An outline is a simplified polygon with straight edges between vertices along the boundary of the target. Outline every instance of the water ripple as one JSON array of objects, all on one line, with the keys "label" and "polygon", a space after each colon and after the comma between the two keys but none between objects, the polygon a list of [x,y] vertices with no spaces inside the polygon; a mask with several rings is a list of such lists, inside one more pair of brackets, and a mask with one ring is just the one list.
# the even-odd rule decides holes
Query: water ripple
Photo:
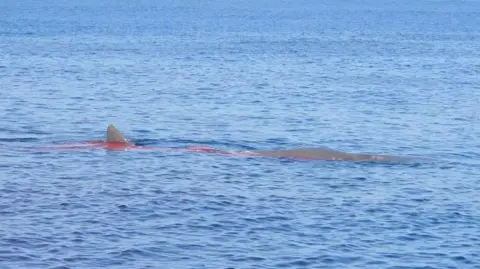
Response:
[{"label": "water ripple", "polygon": [[[8,0],[0,2],[0,50],[3,56],[0,66],[0,268],[8,268],[379,268],[479,268],[480,144],[478,75],[480,43],[477,2],[421,1],[388,2],[282,1],[182,1],[105,2],[85,1],[74,5],[54,0],[45,5]],[[239,158],[193,153],[88,151],[36,152],[21,150],[28,147],[102,139],[108,123],[115,123],[133,142],[144,146],[177,147],[204,145],[231,151],[301,147],[325,147],[347,151],[426,157],[435,161],[403,164],[348,163],[266,158]]]}]

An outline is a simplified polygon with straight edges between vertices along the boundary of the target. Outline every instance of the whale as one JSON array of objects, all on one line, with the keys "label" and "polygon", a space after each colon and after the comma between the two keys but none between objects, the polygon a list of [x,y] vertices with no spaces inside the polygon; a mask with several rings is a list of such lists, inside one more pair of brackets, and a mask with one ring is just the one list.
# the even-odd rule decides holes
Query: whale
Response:
[{"label": "whale", "polygon": [[238,156],[255,157],[286,158],[291,159],[317,160],[330,161],[373,162],[401,162],[419,160],[423,160],[423,158],[404,156],[398,156],[374,154],[369,154],[339,151],[327,148],[314,147],[310,147],[287,149],[265,150],[237,151],[228,151],[220,150],[207,146],[190,146],[183,148],[172,148],[152,147],[137,145],[126,138],[113,124],[108,124],[104,140],[96,141],[89,141],[81,143],[67,144],[58,145],[47,147],[35,147],[34,150],[77,150],[100,149],[120,151],[138,151],[144,150],[148,151],[193,152],[228,155]]},{"label": "whale", "polygon": [[254,153],[260,156],[269,157],[280,157],[287,158],[308,159],[321,160],[342,161],[370,161],[374,162],[383,161],[405,161],[414,160],[410,157],[370,154],[353,153],[349,152],[343,152],[326,148],[295,148],[297,149],[267,150],[254,151]]},{"label": "whale", "polygon": [[[206,146],[202,146],[200,147],[188,147],[184,150],[200,152],[223,154],[251,156],[270,157],[321,160],[340,161],[367,161],[374,162],[385,161],[392,162],[413,160],[415,158],[404,156],[381,155],[377,154],[368,154],[345,152],[335,150],[326,148],[316,148],[312,147],[288,149],[270,150],[260,150],[237,152],[232,152],[222,151]],[[127,140],[123,134],[112,124],[107,126],[106,139],[106,143],[115,143],[116,146],[122,145],[126,147],[135,148],[135,145]]]}]

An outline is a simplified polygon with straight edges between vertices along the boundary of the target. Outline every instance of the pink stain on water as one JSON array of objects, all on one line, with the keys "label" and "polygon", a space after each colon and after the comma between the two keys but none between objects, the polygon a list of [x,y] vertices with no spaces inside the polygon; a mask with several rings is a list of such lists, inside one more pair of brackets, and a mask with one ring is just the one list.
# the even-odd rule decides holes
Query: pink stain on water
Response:
[{"label": "pink stain on water", "polygon": [[115,142],[91,141],[87,142],[66,144],[48,146],[34,147],[29,147],[28,150],[33,151],[57,151],[80,150],[93,150],[98,149],[118,151],[155,151],[178,152],[194,152],[216,154],[228,155],[241,156],[259,156],[258,154],[251,152],[235,152],[223,151],[207,146],[191,146],[184,148],[175,148],[155,147],[139,146],[135,145]]}]

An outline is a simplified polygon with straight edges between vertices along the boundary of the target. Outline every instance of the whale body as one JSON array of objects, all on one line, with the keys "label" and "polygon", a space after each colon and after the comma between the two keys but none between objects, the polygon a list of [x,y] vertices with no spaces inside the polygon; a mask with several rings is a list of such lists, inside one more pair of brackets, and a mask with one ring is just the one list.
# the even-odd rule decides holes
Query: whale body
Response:
[{"label": "whale body", "polygon": [[[277,157],[282,158],[310,159],[317,160],[348,161],[406,161],[414,159],[410,157],[393,156],[385,155],[367,154],[343,152],[330,149],[320,148],[300,148],[292,149],[270,150],[261,150],[242,152],[229,152],[217,150],[210,147],[189,147],[184,150],[191,151],[208,153],[227,154],[231,155],[250,156]],[[125,137],[114,125],[110,124],[107,128],[106,138],[106,142],[115,144],[115,150],[123,145],[126,147],[132,148],[136,146],[129,142]]]}]

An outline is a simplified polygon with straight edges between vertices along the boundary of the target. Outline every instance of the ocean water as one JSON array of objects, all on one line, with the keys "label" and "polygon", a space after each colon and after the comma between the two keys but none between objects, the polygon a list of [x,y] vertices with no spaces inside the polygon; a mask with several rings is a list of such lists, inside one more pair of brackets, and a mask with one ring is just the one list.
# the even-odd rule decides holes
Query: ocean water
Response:
[{"label": "ocean water", "polygon": [[[181,1],[65,1],[1,0],[0,9],[0,268],[314,268],[480,268],[480,50],[480,1],[329,1],[275,1],[271,0]],[[112,151],[98,150],[39,152],[22,150],[27,147],[103,139],[107,124],[114,123],[130,139],[142,145],[164,147],[209,146],[224,150],[284,149],[298,147],[326,147],[345,151],[428,157],[432,162],[401,164],[355,163],[252,158],[184,152]]]}]

